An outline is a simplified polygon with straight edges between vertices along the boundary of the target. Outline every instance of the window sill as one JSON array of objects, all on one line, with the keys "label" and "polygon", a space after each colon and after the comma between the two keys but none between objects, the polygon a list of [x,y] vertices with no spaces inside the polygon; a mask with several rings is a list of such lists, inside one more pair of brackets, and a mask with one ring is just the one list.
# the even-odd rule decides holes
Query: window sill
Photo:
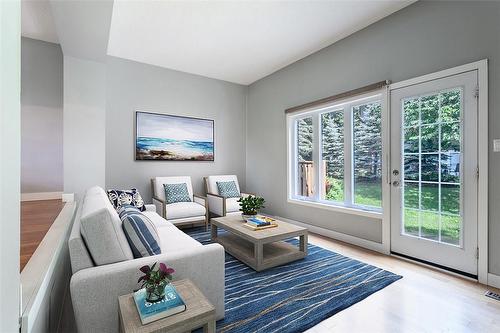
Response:
[{"label": "window sill", "polygon": [[382,220],[383,216],[382,212],[373,211],[365,210],[357,208],[336,206],[323,203],[319,202],[302,200],[290,198],[288,200],[289,203],[301,205],[316,208],[324,209],[343,213],[348,214],[363,216]]}]

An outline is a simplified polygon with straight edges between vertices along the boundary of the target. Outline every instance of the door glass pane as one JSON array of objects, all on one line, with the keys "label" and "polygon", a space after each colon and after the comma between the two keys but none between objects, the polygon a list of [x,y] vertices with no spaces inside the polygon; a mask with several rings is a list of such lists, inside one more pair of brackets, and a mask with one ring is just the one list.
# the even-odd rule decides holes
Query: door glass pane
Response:
[{"label": "door glass pane", "polygon": [[377,207],[382,207],[382,202],[381,173],[382,162],[381,115],[381,103],[377,101],[353,107],[353,162],[354,184],[354,204],[359,205]]},{"label": "door glass pane", "polygon": [[439,181],[439,154],[421,154],[421,180],[424,181],[435,181],[435,182]]},{"label": "door glass pane", "polygon": [[426,96],[420,98],[420,102],[421,124],[432,124],[437,122],[439,117],[439,94],[432,95]]},{"label": "door glass pane", "polygon": [[441,182],[460,183],[460,153],[441,153]]},{"label": "door glass pane", "polygon": [[322,141],[323,178],[324,190],[322,194],[322,199],[341,202],[344,202],[344,114],[342,109],[330,112],[321,115]]},{"label": "door glass pane", "polygon": [[296,195],[308,197],[313,196],[314,181],[313,162],[313,132],[312,117],[309,117],[297,120],[297,164],[297,191]]},{"label": "door glass pane", "polygon": [[418,153],[419,151],[419,127],[417,126],[413,126],[404,129],[404,152],[407,153]]},{"label": "door glass pane", "polygon": [[434,124],[432,125],[426,125],[421,127],[421,152],[423,153],[427,152],[431,153],[435,153],[439,151],[439,124]]},{"label": "door glass pane", "polygon": [[403,121],[403,179],[403,233],[409,235],[453,245],[460,245],[462,224],[461,187],[462,182],[460,165],[461,157],[461,146],[462,140],[461,133],[462,91],[460,87],[422,96],[409,98],[402,101]]},{"label": "door glass pane", "polygon": [[404,175],[404,180],[413,180],[417,181],[419,180],[420,170],[419,155],[407,155],[405,156],[404,157],[404,170],[403,177]]}]

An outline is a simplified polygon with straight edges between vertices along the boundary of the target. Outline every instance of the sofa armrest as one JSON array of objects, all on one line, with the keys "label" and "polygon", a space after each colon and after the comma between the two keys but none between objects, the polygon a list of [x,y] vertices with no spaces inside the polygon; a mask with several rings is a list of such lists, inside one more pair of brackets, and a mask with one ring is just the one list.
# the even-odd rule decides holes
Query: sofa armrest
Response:
[{"label": "sofa armrest", "polygon": [[210,212],[219,216],[225,216],[226,214],[226,200],[227,199],[222,196],[214,194],[208,193],[207,194],[208,207]]},{"label": "sofa armrest", "polygon": [[119,326],[118,297],[131,293],[141,286],[136,282],[142,274],[138,269],[146,264],[150,265],[156,262],[163,262],[175,269],[174,280],[178,280],[188,278],[195,284],[215,307],[217,320],[224,318],[225,259],[224,248],[218,244],[210,244],[191,249],[151,256],[102,266],[98,266],[81,270],[72,276],[70,286],[71,294],[77,326],[79,332],[119,332]]},{"label": "sofa armrest", "polygon": [[147,212],[148,211],[156,212],[156,205],[152,204],[145,204],[145,208]]},{"label": "sofa armrest", "polygon": [[199,195],[194,194],[196,195],[193,195],[193,201],[202,205],[205,207],[207,207],[207,198]]},{"label": "sofa armrest", "polygon": [[155,207],[156,207],[156,211],[161,217],[166,218],[166,205],[164,201],[158,198],[155,197],[154,196],[152,200]]}]

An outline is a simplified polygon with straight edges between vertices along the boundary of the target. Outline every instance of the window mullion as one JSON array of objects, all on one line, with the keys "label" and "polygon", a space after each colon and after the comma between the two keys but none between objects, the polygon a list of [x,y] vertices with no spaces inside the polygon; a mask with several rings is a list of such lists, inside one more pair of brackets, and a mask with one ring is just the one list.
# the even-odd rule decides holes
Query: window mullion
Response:
[{"label": "window mullion", "polygon": [[321,188],[323,180],[320,178],[321,172],[321,163],[320,165],[321,157],[321,135],[320,114],[316,114],[312,117],[313,133],[313,154],[312,152],[313,160],[314,187],[313,193],[313,197],[314,201],[319,201],[321,197]]},{"label": "window mullion", "polygon": [[344,204],[347,206],[353,206],[353,184],[352,143],[353,134],[352,127],[352,114],[351,105],[346,105],[343,112],[344,114]]}]

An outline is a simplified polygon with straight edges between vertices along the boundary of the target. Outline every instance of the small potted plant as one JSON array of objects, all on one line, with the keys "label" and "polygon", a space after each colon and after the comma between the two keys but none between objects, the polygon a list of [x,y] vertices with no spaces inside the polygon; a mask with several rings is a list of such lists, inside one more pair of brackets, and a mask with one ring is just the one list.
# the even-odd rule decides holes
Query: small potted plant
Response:
[{"label": "small potted plant", "polygon": [[264,208],[263,203],[264,205],[265,201],[264,198],[250,195],[246,197],[241,197],[238,201],[240,205],[240,211],[242,212],[242,216],[245,221],[256,216],[258,214],[258,210]]},{"label": "small potted plant", "polygon": [[138,283],[142,283],[141,288],[146,288],[146,302],[154,303],[163,300],[165,296],[165,287],[169,284],[172,279],[172,274],[176,271],[172,268],[167,267],[164,263],[160,263],[159,267],[155,268],[157,264],[156,262],[151,266],[146,265],[140,268],[140,271],[145,274],[139,278]]}]

